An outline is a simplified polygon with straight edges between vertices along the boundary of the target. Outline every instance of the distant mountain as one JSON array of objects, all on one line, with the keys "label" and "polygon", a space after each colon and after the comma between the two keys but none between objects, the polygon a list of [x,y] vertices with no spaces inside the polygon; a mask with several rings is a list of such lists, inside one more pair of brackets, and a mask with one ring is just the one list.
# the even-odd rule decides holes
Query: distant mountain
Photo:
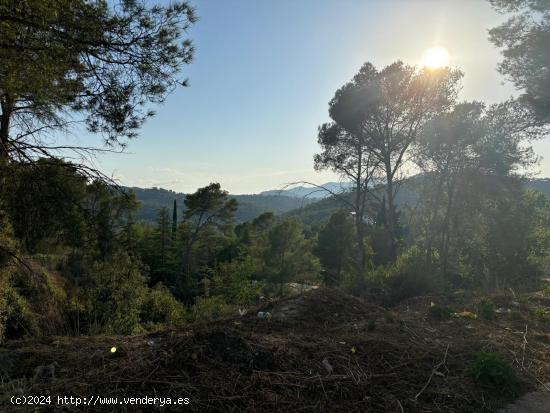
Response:
[{"label": "distant mountain", "polygon": [[[236,222],[242,222],[250,220],[265,212],[272,212],[276,214],[281,214],[295,209],[300,208],[313,202],[314,200],[275,194],[271,194],[259,195],[229,195],[238,201],[238,208],[236,212]],[[157,218],[159,210],[163,207],[172,208],[174,199],[177,201],[179,217],[184,207],[185,194],[160,188],[146,188],[132,187],[127,189],[131,190],[135,193],[140,205],[135,217],[137,221],[153,221]]]},{"label": "distant mountain", "polygon": [[[272,190],[261,192],[260,195],[281,195],[296,198],[300,198],[323,199],[332,196],[330,192],[336,193],[340,193],[348,191],[352,187],[351,183],[328,182],[317,187],[313,186],[298,186],[280,189],[281,190]],[[324,188],[328,190],[323,190]]]}]

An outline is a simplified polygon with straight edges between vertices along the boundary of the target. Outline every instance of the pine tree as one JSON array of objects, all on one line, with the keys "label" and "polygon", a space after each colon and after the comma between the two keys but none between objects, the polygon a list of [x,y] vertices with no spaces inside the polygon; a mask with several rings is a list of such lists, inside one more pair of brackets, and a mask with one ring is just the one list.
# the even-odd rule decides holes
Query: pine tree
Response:
[{"label": "pine tree", "polygon": [[324,270],[324,279],[326,284],[340,285],[342,280],[342,275],[345,269],[346,264],[349,260],[353,248],[354,230],[354,223],[348,211],[340,210],[333,214],[319,233],[317,244],[314,250],[315,255],[319,258]]}]

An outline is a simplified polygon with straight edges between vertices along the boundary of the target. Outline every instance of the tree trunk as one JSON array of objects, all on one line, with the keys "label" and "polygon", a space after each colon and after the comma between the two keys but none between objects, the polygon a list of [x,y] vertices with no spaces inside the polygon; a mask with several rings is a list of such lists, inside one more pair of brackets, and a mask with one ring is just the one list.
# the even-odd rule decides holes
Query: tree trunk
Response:
[{"label": "tree trunk", "polygon": [[366,265],[366,257],[364,245],[364,238],[365,238],[363,230],[362,216],[356,213],[356,218],[355,222],[356,226],[357,241],[360,255],[359,257],[360,261],[360,271],[363,271]]},{"label": "tree trunk", "polygon": [[439,209],[444,178],[444,176],[441,172],[438,182],[436,190],[434,202],[432,206],[432,213],[430,219],[428,223],[427,238],[426,247],[426,261],[427,271],[431,273],[433,263],[432,260],[432,252],[433,244],[435,236],[436,228],[436,221]]},{"label": "tree trunk", "polygon": [[10,124],[11,116],[13,112],[13,106],[7,96],[4,96],[0,105],[2,112],[0,116],[0,160],[8,160],[9,156],[9,140]]},{"label": "tree trunk", "polygon": [[355,218],[357,241],[359,250],[360,268],[360,272],[364,271],[366,264],[366,257],[364,245],[363,218],[363,210],[361,200],[362,178],[362,148],[359,152],[358,167],[358,171],[355,183]]},{"label": "tree trunk", "polygon": [[386,180],[386,195],[388,200],[387,221],[388,226],[388,230],[390,237],[390,257],[392,260],[395,259],[396,254],[395,247],[395,218],[394,209],[393,176],[391,168],[391,162],[389,158],[387,158],[384,163],[385,164]]},{"label": "tree trunk", "polygon": [[447,275],[448,258],[449,251],[450,233],[450,217],[452,212],[454,199],[454,193],[455,183],[452,179],[448,189],[448,199],[445,213],[443,226],[442,231],[441,245],[440,249],[441,253],[441,267],[442,275],[445,276]]}]

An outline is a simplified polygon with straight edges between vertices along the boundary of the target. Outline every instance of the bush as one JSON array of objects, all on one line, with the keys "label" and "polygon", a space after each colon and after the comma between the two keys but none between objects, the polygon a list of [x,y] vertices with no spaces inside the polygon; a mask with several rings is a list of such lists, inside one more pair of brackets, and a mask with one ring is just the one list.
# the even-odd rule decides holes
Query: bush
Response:
[{"label": "bush", "polygon": [[31,310],[39,316],[39,329],[42,334],[60,334],[65,332],[67,311],[67,295],[65,289],[66,281],[55,272],[46,270],[41,267],[34,267],[32,273],[27,269],[20,269],[13,274],[13,284],[20,293],[23,298],[27,301]]},{"label": "bush", "polygon": [[513,390],[518,383],[518,380],[514,371],[510,364],[499,356],[501,355],[494,353],[480,352],[475,355],[475,359],[466,370],[466,373],[476,381],[485,385],[491,386],[497,389],[506,390]]},{"label": "bush", "polygon": [[534,310],[534,315],[544,321],[549,321],[550,319],[550,308],[547,308],[541,307]]},{"label": "bush", "polygon": [[44,270],[40,267],[33,265],[32,272],[22,267],[6,267],[0,276],[0,338],[5,337],[14,339],[26,336],[36,336],[44,334],[61,334],[65,332],[66,322],[66,295],[63,285],[63,281],[55,274]]},{"label": "bush", "polygon": [[478,311],[480,315],[484,318],[489,320],[494,318],[495,310],[495,305],[493,301],[491,299],[487,298],[482,298],[479,303],[478,307]]},{"label": "bush", "polygon": [[164,326],[181,326],[185,321],[185,308],[170,292],[163,284],[159,283],[147,292],[141,312],[142,316],[142,321],[147,329],[152,329]]},{"label": "bush", "polygon": [[431,275],[427,273],[425,265],[426,259],[425,255],[418,247],[413,246],[398,256],[394,264],[388,268],[385,284],[386,284],[386,300],[388,304],[395,304],[405,299],[426,294],[434,290],[435,285],[434,280]]},{"label": "bush", "polygon": [[446,307],[442,307],[437,305],[433,305],[429,308],[428,312],[431,317],[438,320],[449,320],[453,311],[450,309]]},{"label": "bush", "polygon": [[147,292],[146,277],[142,275],[139,263],[126,254],[120,253],[105,261],[96,263],[92,267],[88,276],[86,289],[87,303],[87,315],[89,323],[89,333],[94,334],[98,333],[117,334],[134,334],[143,331],[140,316]]},{"label": "bush", "polygon": [[193,320],[198,321],[210,321],[219,319],[229,314],[232,308],[225,300],[225,298],[221,296],[215,296],[211,297],[198,297],[192,308]]},{"label": "bush", "polygon": [[213,279],[215,295],[223,296],[227,303],[242,307],[249,307],[255,304],[261,295],[263,284],[254,279],[257,274],[258,266],[255,261],[249,258],[242,260],[235,260],[231,262],[220,264],[216,270]]},{"label": "bush", "polygon": [[[350,271],[345,277],[342,286],[343,289],[350,294],[361,297],[365,297],[370,296],[373,290],[381,291],[382,287],[382,282],[377,282],[373,275],[374,271],[369,273],[364,274]],[[384,274],[381,278],[385,278],[384,267],[378,267],[378,273],[382,273]]]},{"label": "bush", "polygon": [[0,283],[0,342],[7,338],[19,338],[23,336],[34,336],[40,334],[38,315],[32,311],[27,301],[5,280]]},{"label": "bush", "polygon": [[543,295],[547,297],[550,297],[550,284],[546,284],[543,289],[542,292],[543,290]]}]

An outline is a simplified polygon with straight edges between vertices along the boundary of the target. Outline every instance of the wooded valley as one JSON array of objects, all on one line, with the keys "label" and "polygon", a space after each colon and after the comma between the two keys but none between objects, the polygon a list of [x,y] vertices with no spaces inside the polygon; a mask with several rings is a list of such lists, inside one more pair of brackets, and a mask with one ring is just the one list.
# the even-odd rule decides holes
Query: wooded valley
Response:
[{"label": "wooded valley", "polygon": [[[543,0],[490,0],[490,5],[509,19],[489,31],[489,40],[502,54],[499,72],[518,89],[518,95],[500,103],[462,100],[463,71],[445,65],[414,65],[398,60],[384,66],[366,61],[334,94],[328,105],[328,119],[310,134],[319,143],[311,164],[316,171],[329,171],[341,181],[324,185],[301,181],[258,194],[231,194],[215,181],[186,194],[167,189],[127,187],[96,166],[90,158],[124,150],[175,89],[189,85],[183,74],[197,52],[189,38],[201,13],[185,0],[156,5],[141,1],[35,0],[0,0],[0,411],[153,411],[153,406],[88,405],[83,397],[145,397],[157,395],[189,398],[185,406],[165,405],[162,411],[291,411],[470,412],[495,411],[525,394],[537,394],[550,409],[550,182],[533,174],[543,155],[532,148],[550,132],[550,2]],[[82,405],[14,404],[13,396],[70,395],[81,398]],[[103,146],[89,146],[73,136],[81,131],[102,137]]]}]

